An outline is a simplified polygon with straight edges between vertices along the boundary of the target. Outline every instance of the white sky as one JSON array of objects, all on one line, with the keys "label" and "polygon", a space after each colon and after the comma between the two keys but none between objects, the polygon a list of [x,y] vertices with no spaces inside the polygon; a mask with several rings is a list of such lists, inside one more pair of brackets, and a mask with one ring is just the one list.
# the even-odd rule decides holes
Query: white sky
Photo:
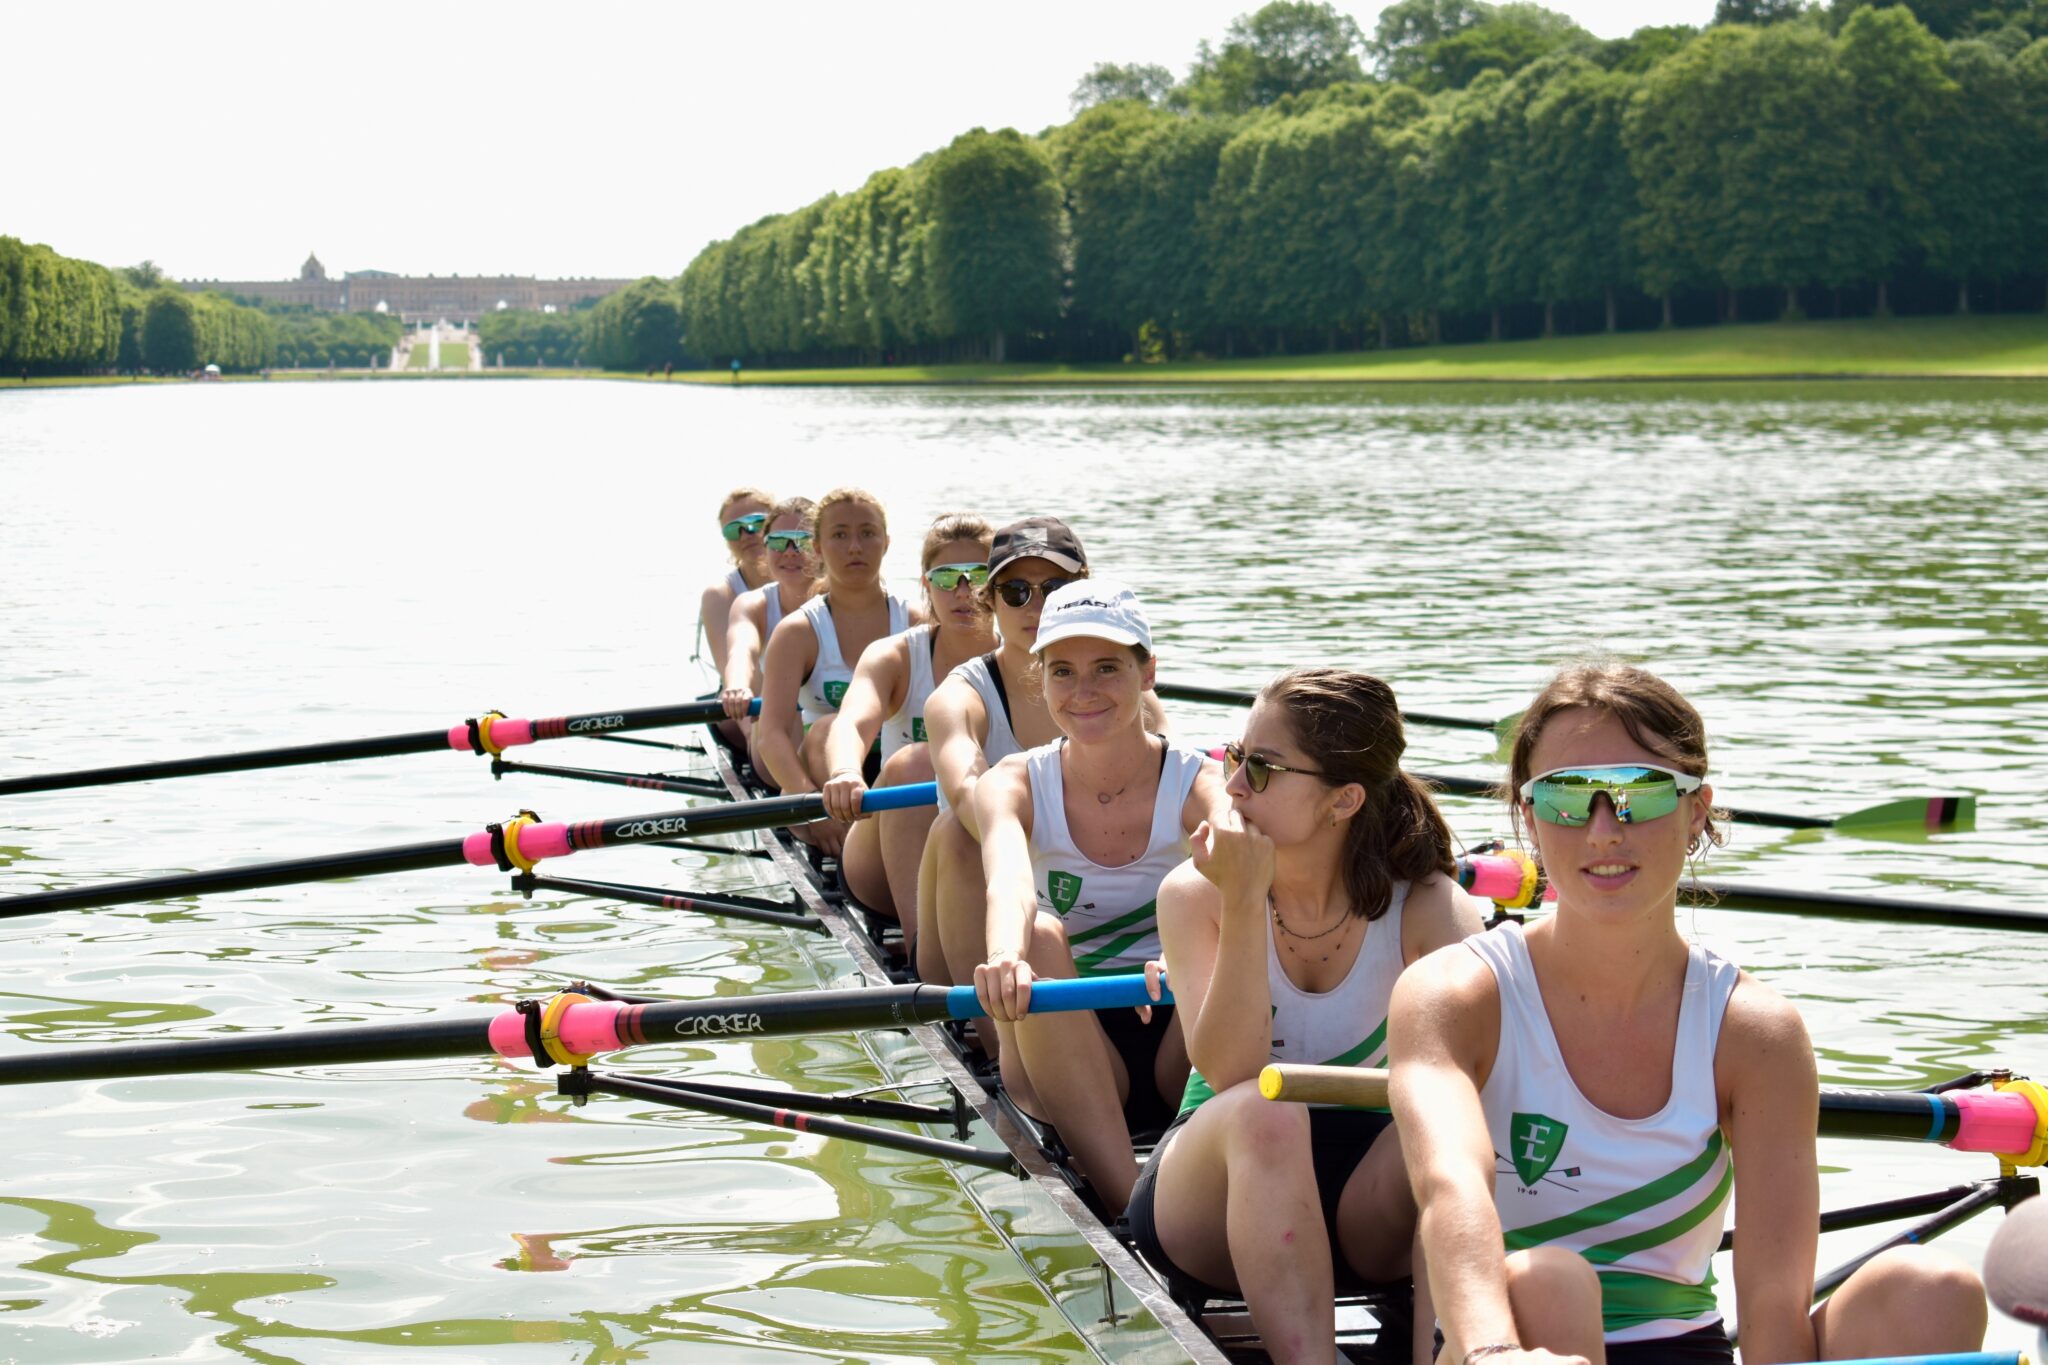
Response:
[{"label": "white sky", "polygon": [[[364,0],[359,3],[48,4],[41,0],[0,0],[0,126],[11,130],[0,174],[0,232],[113,266],[151,258],[177,278],[287,279],[314,249],[333,275],[372,267],[404,273],[634,276],[677,273],[702,245],[756,218],[857,186],[874,170],[906,162],[976,125],[1034,131],[1066,119],[1071,88],[1095,61],[1154,62],[1183,73],[1197,46],[1261,0],[1043,0],[999,7],[965,0],[555,4]],[[1706,23],[1713,0],[1552,0],[1596,35],[1621,36],[1646,23]],[[1369,34],[1381,4],[1341,4]]]}]

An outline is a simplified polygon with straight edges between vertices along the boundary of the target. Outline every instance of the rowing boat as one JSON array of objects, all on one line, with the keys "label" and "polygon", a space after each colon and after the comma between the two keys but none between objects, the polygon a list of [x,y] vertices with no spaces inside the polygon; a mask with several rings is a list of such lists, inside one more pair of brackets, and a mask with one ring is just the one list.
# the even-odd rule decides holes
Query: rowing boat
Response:
[{"label": "rowing boat", "polygon": [[[1082,1340],[1105,1360],[1173,1358],[1216,1363],[1264,1356],[1243,1303],[1235,1301],[1188,1302],[1176,1299],[1157,1272],[1133,1250],[1121,1220],[1109,1221],[1050,1130],[1019,1110],[960,1032],[942,1025],[917,1025],[899,1043],[880,1033],[863,1035],[867,1049],[885,1075],[899,1084],[928,1079],[934,1068],[980,1119],[980,1129],[1006,1149],[1027,1177],[1023,1185],[998,1173],[955,1170],[963,1189]],[[775,874],[784,879],[865,980],[876,985],[910,979],[894,923],[869,913],[838,886],[830,861],[817,859],[785,829],[755,835]],[[1339,1348],[1368,1358],[1376,1351],[1384,1320],[1394,1325],[1388,1340],[1406,1351],[1407,1293],[1404,1285],[1389,1294],[1348,1298],[1339,1302]],[[712,740],[705,746],[718,777],[734,800],[757,800],[767,792],[744,763],[707,728]],[[1042,1236],[1047,1213],[1071,1231],[1064,1253]],[[1139,1156],[1148,1152],[1155,1134],[1139,1135]]]}]

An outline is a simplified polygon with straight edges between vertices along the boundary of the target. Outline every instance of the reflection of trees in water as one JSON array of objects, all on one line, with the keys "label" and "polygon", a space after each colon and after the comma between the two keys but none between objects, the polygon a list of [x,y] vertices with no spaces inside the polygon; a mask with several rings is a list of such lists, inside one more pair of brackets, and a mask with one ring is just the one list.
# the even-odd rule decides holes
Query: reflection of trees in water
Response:
[{"label": "reflection of trees in water", "polygon": [[[297,1272],[120,1275],[80,1267],[110,1261],[162,1240],[156,1234],[108,1228],[88,1206],[46,1199],[0,1198],[45,1220],[39,1237],[64,1248],[22,1263],[22,1270],[109,1288],[163,1286],[179,1293],[186,1313],[205,1322],[217,1348],[265,1365],[291,1365],[294,1341],[439,1348],[573,1343],[579,1365],[645,1360],[649,1346],[693,1344],[728,1356],[739,1341],[782,1355],[812,1351],[835,1358],[951,1359],[997,1351],[1012,1359],[1065,1360],[1083,1353],[1079,1339],[1048,1329],[1049,1310],[977,1218],[961,1216],[958,1195],[946,1174],[924,1163],[869,1162],[847,1156],[848,1143],[825,1143],[813,1168],[837,1184],[855,1183],[876,1196],[864,1214],[770,1227],[649,1224],[555,1234],[514,1234],[521,1251],[497,1264],[514,1271],[571,1271],[584,1259],[657,1256],[676,1262],[678,1279],[697,1279],[704,1287],[627,1312],[584,1312],[558,1319],[447,1318],[345,1330],[299,1326],[279,1319],[281,1297],[344,1287],[334,1276]],[[791,1226],[800,1228],[808,1259],[791,1261]],[[42,1306],[38,1300],[15,1299],[7,1306],[20,1310]]]}]

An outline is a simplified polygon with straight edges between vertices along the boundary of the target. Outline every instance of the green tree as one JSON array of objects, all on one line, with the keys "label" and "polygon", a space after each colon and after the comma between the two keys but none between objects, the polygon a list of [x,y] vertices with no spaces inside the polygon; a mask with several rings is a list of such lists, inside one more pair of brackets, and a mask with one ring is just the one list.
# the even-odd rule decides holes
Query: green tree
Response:
[{"label": "green tree", "polygon": [[1501,4],[1478,21],[1421,48],[1406,79],[1426,90],[1461,89],[1470,85],[1482,71],[1493,70],[1508,76],[1546,55],[1564,51],[1591,52],[1597,45],[1592,37],[1567,17],[1534,4]]},{"label": "green tree", "polygon": [[1806,0],[1717,0],[1712,22],[1717,25],[1738,24],[1761,27],[1797,18],[1810,11]]},{"label": "green tree", "polygon": [[923,242],[934,332],[943,339],[987,338],[987,357],[1000,362],[1007,356],[1007,334],[1050,328],[1059,318],[1061,261],[1060,196],[1049,162],[1037,146],[1009,128],[992,133],[977,128],[960,137],[925,163],[921,185],[926,227]]},{"label": "green tree", "polygon": [[1219,49],[1203,43],[1179,98],[1195,111],[1212,114],[1236,114],[1271,105],[1283,97],[1342,82],[1359,80],[1364,75],[1357,56],[1365,41],[1355,21],[1330,5],[1309,0],[1272,0],[1258,11],[1233,20]]},{"label": "green tree", "polygon": [[1150,105],[1163,104],[1174,89],[1175,82],[1171,72],[1164,67],[1150,64],[1121,64],[1105,62],[1099,63],[1080,79],[1070,97],[1070,109],[1077,114],[1104,103],[1129,102]]},{"label": "green tree", "polygon": [[1410,82],[1426,65],[1426,51],[1435,44],[1483,20],[1495,7],[1486,0],[1397,0],[1379,13],[1373,38],[1364,45],[1383,80]]},{"label": "green tree", "polygon": [[1858,260],[1857,277],[1879,282],[1879,312],[1885,311],[1885,282],[1928,231],[1934,204],[1929,194],[1940,171],[1933,155],[1933,131],[1946,121],[1957,89],[1946,73],[1944,48],[1904,6],[1857,10],[1844,25],[1836,42],[1838,63],[1848,79],[1853,101],[1848,145],[1865,195],[1862,212],[1841,226]]},{"label": "green tree", "polygon": [[189,373],[200,366],[201,338],[197,307],[193,298],[174,288],[164,287],[152,292],[144,312],[141,350],[146,367],[159,374]]}]

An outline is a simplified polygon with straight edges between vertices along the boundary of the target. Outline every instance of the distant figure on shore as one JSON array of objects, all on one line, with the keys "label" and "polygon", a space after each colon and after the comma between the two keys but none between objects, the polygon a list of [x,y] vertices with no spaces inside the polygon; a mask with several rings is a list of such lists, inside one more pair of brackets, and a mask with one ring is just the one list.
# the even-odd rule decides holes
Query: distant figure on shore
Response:
[{"label": "distant figure on shore", "polygon": [[672,378],[673,368],[673,361],[664,361],[663,372],[665,381]]},{"label": "distant figure on shore", "polygon": [[736,384],[740,381],[741,362],[737,357],[731,363],[731,367],[732,381]]}]

